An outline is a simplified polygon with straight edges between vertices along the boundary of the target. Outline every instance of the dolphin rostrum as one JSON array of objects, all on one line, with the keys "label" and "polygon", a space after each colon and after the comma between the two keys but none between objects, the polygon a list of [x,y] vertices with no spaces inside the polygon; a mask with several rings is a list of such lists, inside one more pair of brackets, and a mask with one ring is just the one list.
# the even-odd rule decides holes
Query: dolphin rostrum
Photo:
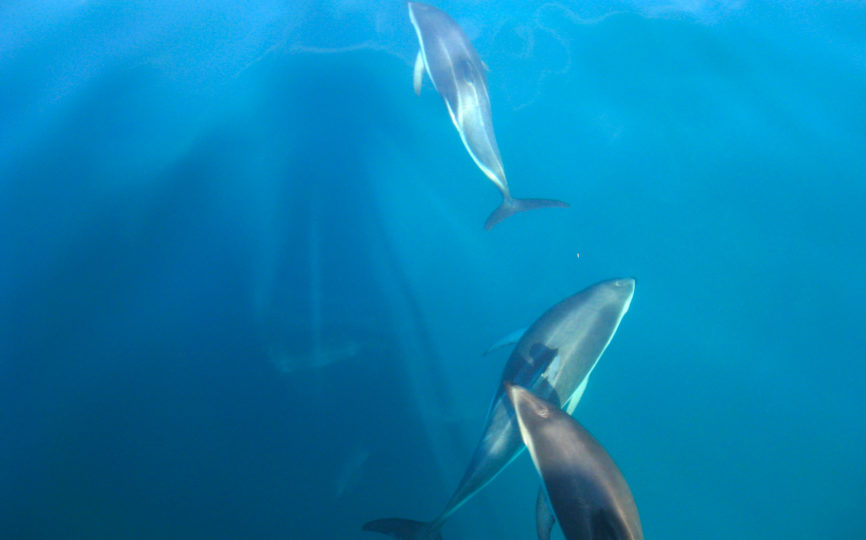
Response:
[{"label": "dolphin rostrum", "polygon": [[590,374],[615,333],[632,300],[635,284],[634,279],[614,279],[596,284],[563,300],[548,310],[530,326],[516,345],[505,367],[488,413],[484,431],[461,481],[445,508],[433,521],[428,523],[398,518],[382,519],[366,523],[364,530],[384,533],[401,539],[423,540],[440,538],[439,531],[447,519],[470,498],[503,470],[524,448],[514,412],[505,393],[504,383],[519,384],[572,413],[583,394]]},{"label": "dolphin rostrum", "polygon": [[501,205],[491,213],[485,223],[485,228],[489,229],[517,212],[544,207],[568,207],[566,202],[544,199],[516,199],[511,196],[493,129],[485,70],[485,66],[463,30],[450,16],[435,7],[417,2],[408,2],[409,15],[419,40],[420,48],[415,64],[414,75],[415,94],[419,93],[425,68],[435,88],[446,104],[450,117],[471,157],[488,178],[497,186],[503,197]]},{"label": "dolphin rostrum", "polygon": [[567,540],[642,540],[643,536],[638,513],[632,494],[621,472],[607,452],[585,428],[556,405],[539,398],[524,388],[506,383],[507,393],[514,407],[522,438],[541,477],[550,503]]}]

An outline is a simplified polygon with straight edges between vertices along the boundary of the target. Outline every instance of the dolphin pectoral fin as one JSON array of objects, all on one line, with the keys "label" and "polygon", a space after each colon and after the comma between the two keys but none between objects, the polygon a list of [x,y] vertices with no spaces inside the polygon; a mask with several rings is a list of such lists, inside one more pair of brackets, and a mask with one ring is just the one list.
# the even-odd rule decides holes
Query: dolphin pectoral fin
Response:
[{"label": "dolphin pectoral fin", "polygon": [[420,95],[423,80],[424,68],[424,64],[422,54],[419,49],[415,62],[413,76],[413,84],[414,90],[416,95]]},{"label": "dolphin pectoral fin", "polygon": [[570,207],[568,203],[562,201],[546,199],[504,199],[501,205],[490,214],[485,223],[484,228],[488,230],[509,217],[517,213],[540,208],[561,207]]},{"label": "dolphin pectoral fin", "polygon": [[438,530],[431,530],[430,523],[398,518],[386,518],[372,521],[365,523],[362,528],[364,531],[377,532],[402,540],[441,540],[441,535]]},{"label": "dolphin pectoral fin", "polygon": [[508,334],[496,342],[483,352],[482,356],[486,356],[492,352],[515,344],[519,341],[523,334],[526,332],[527,328],[522,328]]},{"label": "dolphin pectoral fin", "polygon": [[545,495],[543,485],[539,487],[536,503],[536,524],[538,540],[549,540],[553,526],[555,522],[556,518]]}]

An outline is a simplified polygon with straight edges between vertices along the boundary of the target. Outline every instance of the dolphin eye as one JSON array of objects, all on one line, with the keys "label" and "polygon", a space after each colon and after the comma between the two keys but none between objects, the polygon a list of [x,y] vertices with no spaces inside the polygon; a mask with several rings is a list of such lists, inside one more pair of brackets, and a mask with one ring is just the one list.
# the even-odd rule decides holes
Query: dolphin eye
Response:
[{"label": "dolphin eye", "polygon": [[548,418],[550,415],[550,409],[547,407],[540,407],[537,411],[538,416],[542,418]]}]

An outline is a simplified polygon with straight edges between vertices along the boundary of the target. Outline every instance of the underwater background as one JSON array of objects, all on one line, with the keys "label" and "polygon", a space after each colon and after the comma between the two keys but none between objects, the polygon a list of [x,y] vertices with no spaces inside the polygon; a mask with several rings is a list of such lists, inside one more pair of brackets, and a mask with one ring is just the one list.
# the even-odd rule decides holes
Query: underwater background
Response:
[{"label": "underwater background", "polygon": [[[426,75],[420,98],[411,89],[417,42],[401,0],[228,1],[7,1],[0,5],[0,538],[378,538],[359,529],[366,520],[392,516],[429,520],[443,508],[470,458],[508,353],[482,351],[565,297],[603,278],[637,277],[635,298],[574,414],[614,457],[634,492],[646,538],[866,538],[866,335],[863,308],[866,302],[866,4],[859,2],[564,1],[548,2],[438,1],[464,28],[487,65],[494,124],[514,196],[562,198],[572,207],[520,214],[485,232],[481,225],[501,197],[470,159]],[[525,453],[445,524],[444,539],[533,539],[537,474]]]}]

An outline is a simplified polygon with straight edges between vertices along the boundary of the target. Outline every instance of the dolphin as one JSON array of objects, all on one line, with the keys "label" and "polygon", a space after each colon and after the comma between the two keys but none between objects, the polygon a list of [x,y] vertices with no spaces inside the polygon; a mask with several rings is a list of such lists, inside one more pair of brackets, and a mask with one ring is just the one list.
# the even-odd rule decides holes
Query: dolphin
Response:
[{"label": "dolphin", "polygon": [[485,66],[468,38],[459,25],[446,13],[432,6],[417,2],[408,2],[409,16],[418,38],[420,49],[416,59],[414,73],[414,86],[416,94],[420,93],[423,75],[425,70],[437,91],[444,100],[451,119],[471,157],[482,171],[499,189],[503,198],[501,205],[490,214],[485,223],[485,229],[489,229],[517,212],[546,207],[568,207],[567,202],[545,199],[516,199],[511,196],[493,129]]},{"label": "dolphin", "polygon": [[440,538],[439,531],[447,519],[470,498],[501,472],[524,448],[514,412],[505,393],[504,383],[518,384],[572,412],[582,396],[590,374],[615,333],[632,300],[635,284],[634,279],[626,278],[600,282],[563,300],[549,309],[528,328],[516,345],[505,367],[488,413],[484,431],[461,481],[442,512],[430,523],[398,518],[379,519],[365,524],[363,530],[379,532],[401,539],[423,540]]},{"label": "dolphin", "polygon": [[567,540],[643,540],[643,535],[636,505],[626,480],[608,453],[588,431],[569,415],[560,410],[558,405],[547,402],[521,387],[506,383],[507,393],[514,408],[522,438],[541,477],[551,505]]}]

